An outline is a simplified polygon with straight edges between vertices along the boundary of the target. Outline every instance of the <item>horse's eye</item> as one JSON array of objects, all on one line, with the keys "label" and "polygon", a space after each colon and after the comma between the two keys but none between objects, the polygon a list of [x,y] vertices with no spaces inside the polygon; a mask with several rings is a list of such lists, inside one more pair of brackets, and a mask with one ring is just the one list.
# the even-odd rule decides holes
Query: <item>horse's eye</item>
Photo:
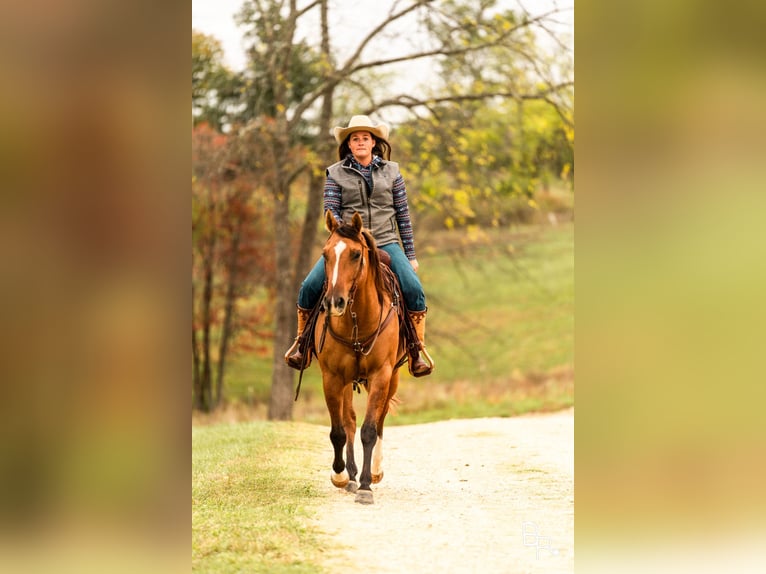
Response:
[{"label": "horse's eye", "polygon": [[360,259],[361,256],[361,252],[359,251],[352,251],[351,254],[351,259],[352,261],[356,261]]}]

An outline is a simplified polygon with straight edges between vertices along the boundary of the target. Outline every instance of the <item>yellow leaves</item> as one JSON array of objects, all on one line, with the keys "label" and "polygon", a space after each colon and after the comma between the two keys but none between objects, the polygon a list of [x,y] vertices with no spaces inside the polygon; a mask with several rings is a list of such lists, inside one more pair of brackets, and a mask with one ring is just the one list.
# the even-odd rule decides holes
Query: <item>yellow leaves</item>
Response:
[{"label": "yellow leaves", "polygon": [[454,220],[451,216],[447,216],[444,221],[445,227],[450,230],[454,228],[454,224],[455,224]]},{"label": "yellow leaves", "polygon": [[472,243],[486,242],[488,240],[488,236],[484,229],[478,225],[474,224],[471,224],[466,227],[466,233],[468,240]]},{"label": "yellow leaves", "polygon": [[565,125],[563,126],[566,139],[571,143],[575,142],[574,141],[574,126]]},{"label": "yellow leaves", "polygon": [[493,17],[496,23],[500,28],[504,32],[508,32],[512,27],[511,21],[498,12]]},{"label": "yellow leaves", "polygon": [[455,202],[458,206],[467,206],[470,202],[470,198],[468,192],[464,190],[459,190],[455,192],[453,197]]}]

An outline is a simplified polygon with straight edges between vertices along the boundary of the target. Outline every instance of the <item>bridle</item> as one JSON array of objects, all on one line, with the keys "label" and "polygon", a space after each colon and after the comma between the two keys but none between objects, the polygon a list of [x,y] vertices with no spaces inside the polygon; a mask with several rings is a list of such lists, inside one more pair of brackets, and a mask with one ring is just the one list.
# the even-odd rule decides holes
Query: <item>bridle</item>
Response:
[{"label": "bridle", "polygon": [[325,318],[319,344],[318,352],[322,351],[327,331],[337,341],[354,351],[356,359],[357,369],[356,377],[353,381],[354,389],[361,393],[359,385],[367,382],[366,378],[362,378],[360,365],[361,357],[370,356],[380,335],[390,323],[398,306],[395,296],[393,297],[384,320],[383,316],[384,306],[381,298],[380,313],[377,328],[371,333],[365,337],[360,337],[359,332],[357,314],[354,309],[355,296],[358,286],[358,282],[365,264],[369,266],[369,255],[370,247],[362,235],[362,245],[367,254],[362,256],[362,261],[349,289],[348,310],[352,319],[352,329],[350,338],[343,337],[335,331],[330,323],[330,315],[325,308]]}]

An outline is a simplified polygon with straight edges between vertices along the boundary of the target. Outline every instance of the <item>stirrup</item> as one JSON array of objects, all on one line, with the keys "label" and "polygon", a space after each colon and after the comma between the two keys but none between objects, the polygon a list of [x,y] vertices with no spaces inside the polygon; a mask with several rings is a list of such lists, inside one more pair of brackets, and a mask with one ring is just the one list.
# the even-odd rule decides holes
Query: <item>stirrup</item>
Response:
[{"label": "stirrup", "polygon": [[409,371],[412,376],[417,377],[415,378],[430,375],[433,371],[435,364],[433,360],[430,355],[425,348],[425,344],[424,346],[421,342],[417,355],[415,356],[416,360],[421,358],[420,354],[421,350],[425,358],[424,362],[428,369],[417,373],[413,369],[414,360],[410,356],[409,365]]},{"label": "stirrup", "polygon": [[[285,361],[288,366],[294,369],[299,370],[301,369],[301,363],[303,362],[303,358],[300,354],[300,344],[299,342],[300,336],[297,336],[291,346],[287,351],[284,356]],[[295,355],[299,355],[296,357]]]}]

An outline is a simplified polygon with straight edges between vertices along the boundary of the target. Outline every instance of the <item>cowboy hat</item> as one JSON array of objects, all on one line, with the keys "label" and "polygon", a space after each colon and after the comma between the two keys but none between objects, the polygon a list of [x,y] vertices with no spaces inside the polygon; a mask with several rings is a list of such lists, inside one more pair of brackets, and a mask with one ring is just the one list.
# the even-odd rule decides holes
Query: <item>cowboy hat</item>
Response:
[{"label": "cowboy hat", "polygon": [[334,136],[338,144],[342,143],[350,133],[358,131],[369,131],[373,136],[384,140],[388,140],[389,129],[388,125],[382,122],[374,126],[368,116],[364,115],[356,115],[351,118],[346,128],[336,126],[333,130]]}]

